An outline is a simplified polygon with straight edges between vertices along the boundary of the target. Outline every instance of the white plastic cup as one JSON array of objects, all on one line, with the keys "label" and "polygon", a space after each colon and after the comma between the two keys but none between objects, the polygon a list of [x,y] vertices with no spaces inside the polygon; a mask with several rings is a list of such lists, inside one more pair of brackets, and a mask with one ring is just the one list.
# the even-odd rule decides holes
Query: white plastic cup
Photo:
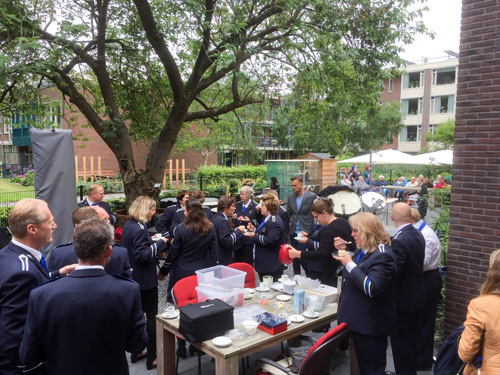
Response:
[{"label": "white plastic cup", "polygon": [[272,285],[273,281],[273,276],[264,276],[263,279],[263,283],[268,287],[270,287]]},{"label": "white plastic cup", "polygon": [[258,322],[253,320],[246,320],[242,322],[242,325],[246,333],[250,336],[251,335],[253,335],[257,332]]}]

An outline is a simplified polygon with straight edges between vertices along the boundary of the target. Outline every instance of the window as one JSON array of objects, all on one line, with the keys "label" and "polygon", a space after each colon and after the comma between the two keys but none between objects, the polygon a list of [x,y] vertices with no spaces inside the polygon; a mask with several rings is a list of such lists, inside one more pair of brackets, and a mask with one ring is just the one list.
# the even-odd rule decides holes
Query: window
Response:
[{"label": "window", "polygon": [[448,68],[434,69],[432,72],[432,84],[434,85],[438,85],[455,84],[456,74],[456,69],[455,67],[452,67]]},{"label": "window", "polygon": [[413,126],[404,126],[400,133],[400,142],[420,142],[421,134],[421,125],[417,125]]},{"label": "window", "polygon": [[418,71],[420,72],[414,72],[408,73],[403,76],[403,88],[407,89],[408,88],[417,88],[422,86],[423,84],[423,78],[424,72],[422,71]]},{"label": "window", "polygon": [[453,94],[448,96],[441,96],[431,97],[431,113],[437,114],[440,113],[453,113],[454,111],[454,102],[455,98]]},{"label": "window", "polygon": [[410,99],[406,99],[402,100],[402,111],[404,115],[417,115],[422,113],[422,98],[414,98]]},{"label": "window", "polygon": [[9,117],[3,117],[3,134],[7,134],[11,133],[12,129],[12,119]]},{"label": "window", "polygon": [[388,92],[391,93],[393,92],[393,81],[394,80],[390,79],[389,80]]},{"label": "window", "polygon": [[434,134],[438,126],[438,124],[430,124],[429,127],[429,132],[432,134]]},{"label": "window", "polygon": [[51,106],[46,117],[46,121],[47,123],[46,127],[49,128],[60,128],[61,126],[61,108],[59,104],[56,105],[52,106]]}]

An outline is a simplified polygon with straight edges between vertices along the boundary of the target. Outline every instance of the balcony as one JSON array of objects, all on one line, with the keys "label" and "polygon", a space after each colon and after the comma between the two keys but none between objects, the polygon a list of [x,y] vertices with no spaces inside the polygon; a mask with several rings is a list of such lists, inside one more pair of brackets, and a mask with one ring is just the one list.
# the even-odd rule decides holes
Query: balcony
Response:
[{"label": "balcony", "polygon": [[21,127],[13,127],[12,130],[12,145],[15,146],[32,146],[28,126],[24,125],[19,126]]}]

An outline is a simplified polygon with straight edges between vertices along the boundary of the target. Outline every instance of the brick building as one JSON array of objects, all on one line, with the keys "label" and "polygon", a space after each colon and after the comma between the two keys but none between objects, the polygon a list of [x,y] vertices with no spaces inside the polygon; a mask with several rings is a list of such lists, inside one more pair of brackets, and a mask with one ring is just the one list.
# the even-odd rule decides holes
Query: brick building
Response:
[{"label": "brick building", "polygon": [[450,212],[448,271],[446,295],[446,313],[445,328],[448,333],[464,321],[469,300],[477,296],[489,265],[489,256],[492,251],[500,247],[500,221],[498,213],[500,209],[500,37],[500,3],[496,1],[478,0],[463,0],[461,29],[460,68],[458,75],[455,137],[454,148],[453,181]]}]

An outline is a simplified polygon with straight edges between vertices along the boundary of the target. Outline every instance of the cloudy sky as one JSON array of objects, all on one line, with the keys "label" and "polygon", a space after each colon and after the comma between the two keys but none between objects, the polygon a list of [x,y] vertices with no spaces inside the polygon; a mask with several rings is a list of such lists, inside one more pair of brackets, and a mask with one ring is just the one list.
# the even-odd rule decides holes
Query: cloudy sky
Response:
[{"label": "cloudy sky", "polygon": [[422,57],[428,57],[430,62],[434,58],[442,57],[448,55],[443,50],[450,50],[459,53],[460,25],[462,0],[427,0],[427,6],[431,9],[424,13],[423,20],[427,27],[431,30],[435,32],[436,36],[434,40],[427,36],[417,35],[413,44],[405,46],[405,52],[400,55],[403,59],[414,62],[422,62]]}]

